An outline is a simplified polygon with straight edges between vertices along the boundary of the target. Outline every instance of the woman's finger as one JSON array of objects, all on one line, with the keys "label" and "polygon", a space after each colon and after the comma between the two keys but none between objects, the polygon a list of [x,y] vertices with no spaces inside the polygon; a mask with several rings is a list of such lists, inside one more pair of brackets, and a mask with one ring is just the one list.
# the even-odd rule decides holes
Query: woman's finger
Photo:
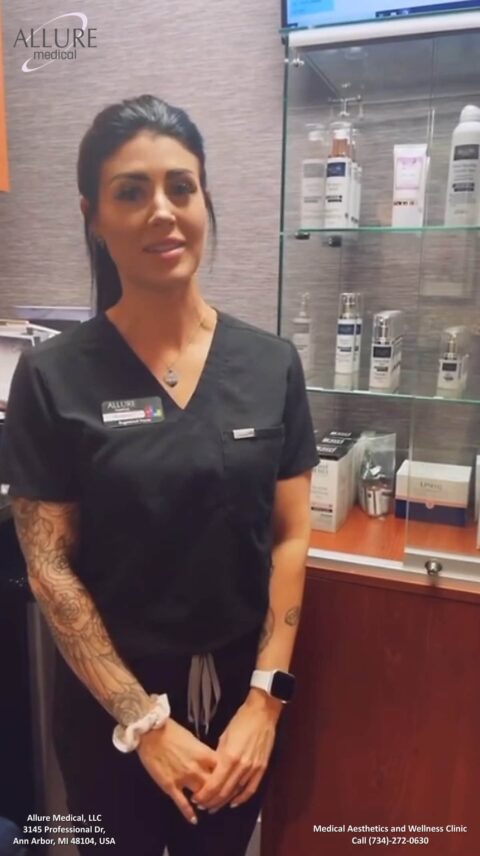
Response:
[{"label": "woman's finger", "polygon": [[231,802],[231,801],[237,793],[243,790],[250,780],[252,773],[245,773],[244,769],[239,769],[233,771],[222,785],[220,790],[208,801],[201,803],[204,808],[213,811],[217,811],[224,806]]},{"label": "woman's finger", "polygon": [[196,824],[199,822],[195,811],[193,807],[181,790],[178,787],[174,786],[169,790],[168,794],[175,803],[182,814],[189,823]]},{"label": "woman's finger", "polygon": [[262,769],[253,775],[237,796],[233,797],[230,803],[230,807],[234,808],[246,802],[256,793],[261,782],[265,774],[265,769]]}]

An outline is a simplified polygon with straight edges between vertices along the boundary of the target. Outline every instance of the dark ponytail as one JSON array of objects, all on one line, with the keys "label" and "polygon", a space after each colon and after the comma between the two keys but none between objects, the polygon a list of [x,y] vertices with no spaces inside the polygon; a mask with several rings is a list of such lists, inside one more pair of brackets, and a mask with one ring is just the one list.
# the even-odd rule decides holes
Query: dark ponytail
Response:
[{"label": "dark ponytail", "polygon": [[214,208],[208,191],[205,164],[206,160],[203,139],[197,127],[183,110],[175,107],[154,96],[145,95],[108,106],[99,113],[84,136],[80,145],[77,166],[77,180],[79,192],[88,202],[88,212],[85,218],[85,238],[91,266],[92,286],[96,293],[96,312],[104,311],[114,305],[121,298],[121,285],[117,268],[105,245],[97,241],[91,230],[91,221],[97,212],[101,168],[104,161],[139,132],[147,130],[155,134],[173,137],[198,158],[200,166],[200,181],[214,237],[214,252],[216,247],[217,229]]}]

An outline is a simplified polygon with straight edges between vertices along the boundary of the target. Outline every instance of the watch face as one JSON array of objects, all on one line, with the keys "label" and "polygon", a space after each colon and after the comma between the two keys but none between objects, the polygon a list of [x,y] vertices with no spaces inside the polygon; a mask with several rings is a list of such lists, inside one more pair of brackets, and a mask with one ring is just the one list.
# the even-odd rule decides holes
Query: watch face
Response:
[{"label": "watch face", "polygon": [[295,684],[295,680],[294,676],[286,672],[276,671],[273,676],[272,684],[270,692],[272,696],[286,702],[290,701],[293,695]]}]

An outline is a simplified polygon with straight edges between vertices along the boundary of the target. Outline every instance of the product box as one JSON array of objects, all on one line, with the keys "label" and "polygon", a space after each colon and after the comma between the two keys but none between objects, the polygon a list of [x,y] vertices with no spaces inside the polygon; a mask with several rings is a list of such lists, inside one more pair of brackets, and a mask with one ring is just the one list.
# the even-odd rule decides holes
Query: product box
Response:
[{"label": "product box", "polygon": [[357,452],[359,441],[359,435],[352,432],[346,432],[331,430],[327,436],[322,439],[322,444],[333,444],[348,446],[351,459],[349,502],[349,508],[352,508],[356,501],[357,497],[357,485],[359,466],[357,466]]},{"label": "product box", "polygon": [[467,522],[468,504],[472,471],[471,467],[405,460],[398,471],[396,481],[395,516],[405,519],[408,513],[409,518],[426,522],[436,522],[450,525],[465,526]]},{"label": "product box", "polygon": [[333,431],[324,437],[317,447],[320,459],[312,474],[311,503],[311,516],[312,528],[321,531],[336,532],[343,524],[353,504],[355,496],[354,461],[355,437],[350,433]]}]

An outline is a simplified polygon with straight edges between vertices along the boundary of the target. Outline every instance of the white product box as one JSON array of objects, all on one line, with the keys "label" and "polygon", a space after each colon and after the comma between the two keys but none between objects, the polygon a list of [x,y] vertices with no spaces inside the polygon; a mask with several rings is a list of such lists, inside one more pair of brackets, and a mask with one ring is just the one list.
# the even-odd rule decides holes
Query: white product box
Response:
[{"label": "white product box", "polygon": [[462,526],[466,525],[472,467],[405,460],[397,472],[395,510],[396,516],[403,518],[407,517],[407,507],[409,518],[429,522],[434,522]]},{"label": "white product box", "polygon": [[333,445],[322,443],[316,447],[320,456],[319,464],[313,469],[311,492],[311,521],[313,529],[330,532],[336,532],[343,525],[351,507],[352,493],[353,447],[349,444]]},{"label": "white product box", "polygon": [[348,432],[332,430],[322,439],[321,444],[341,446],[348,449],[348,453],[352,459],[350,475],[349,509],[353,507],[356,502],[357,496],[357,483],[359,467],[356,466],[357,452],[359,437],[352,432]]}]

